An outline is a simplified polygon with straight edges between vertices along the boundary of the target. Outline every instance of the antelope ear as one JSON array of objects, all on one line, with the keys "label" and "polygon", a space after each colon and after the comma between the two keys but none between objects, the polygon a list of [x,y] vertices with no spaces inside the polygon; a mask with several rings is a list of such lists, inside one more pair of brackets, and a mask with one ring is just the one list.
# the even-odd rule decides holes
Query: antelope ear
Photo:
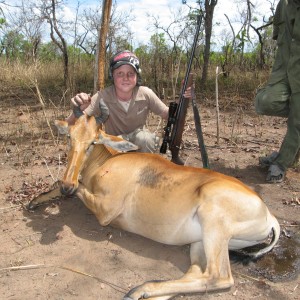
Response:
[{"label": "antelope ear", "polygon": [[60,134],[65,135],[69,133],[69,127],[68,122],[60,120],[55,120],[55,122],[54,123],[58,130]]},{"label": "antelope ear", "polygon": [[98,139],[99,140],[94,143],[98,144],[102,144],[106,146],[110,147],[117,151],[121,152],[125,152],[137,150],[139,148],[136,145],[119,137],[113,136],[106,134],[102,131],[99,131]]}]

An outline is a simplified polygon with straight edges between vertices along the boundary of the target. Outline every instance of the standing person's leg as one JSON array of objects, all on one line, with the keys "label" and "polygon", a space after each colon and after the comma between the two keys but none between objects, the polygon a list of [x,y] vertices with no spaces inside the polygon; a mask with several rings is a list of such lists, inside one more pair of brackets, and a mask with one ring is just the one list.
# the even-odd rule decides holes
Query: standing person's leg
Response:
[{"label": "standing person's leg", "polygon": [[273,161],[280,166],[285,170],[293,164],[297,156],[300,146],[300,93],[292,93],[290,101],[290,112],[288,117],[287,128],[287,132],[281,146],[278,157]]},{"label": "standing person's leg", "polygon": [[[255,100],[255,108],[257,113],[261,115],[277,116],[284,117],[288,117],[290,112],[290,99],[291,91],[287,79],[286,79],[274,84],[269,84],[263,88],[258,91]],[[279,156],[279,152],[273,152],[270,156],[264,157],[259,158],[260,165],[264,167],[266,166],[270,167],[267,178],[267,182],[279,182],[283,180],[285,173],[285,169],[278,164],[273,164]]]},{"label": "standing person's leg", "polygon": [[287,80],[283,80],[275,84],[270,84],[258,90],[256,95],[255,102],[255,106],[256,112],[260,115],[276,116],[283,117],[288,117],[290,109],[289,108],[289,103],[291,92],[289,85]]},{"label": "standing person's leg", "polygon": [[295,160],[293,164],[293,167],[299,167],[300,165],[300,149],[299,149],[297,154],[295,158]]}]

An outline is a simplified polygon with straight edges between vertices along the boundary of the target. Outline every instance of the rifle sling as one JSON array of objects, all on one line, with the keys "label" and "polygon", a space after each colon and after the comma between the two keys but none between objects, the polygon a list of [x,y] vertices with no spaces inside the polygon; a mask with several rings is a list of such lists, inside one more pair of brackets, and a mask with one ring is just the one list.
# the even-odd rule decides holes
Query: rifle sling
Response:
[{"label": "rifle sling", "polygon": [[199,112],[195,99],[194,95],[193,94],[192,100],[192,104],[194,116],[194,120],[198,142],[202,160],[203,166],[204,168],[208,169],[210,168],[209,163],[208,157],[204,141],[202,129],[201,124],[200,116]]}]

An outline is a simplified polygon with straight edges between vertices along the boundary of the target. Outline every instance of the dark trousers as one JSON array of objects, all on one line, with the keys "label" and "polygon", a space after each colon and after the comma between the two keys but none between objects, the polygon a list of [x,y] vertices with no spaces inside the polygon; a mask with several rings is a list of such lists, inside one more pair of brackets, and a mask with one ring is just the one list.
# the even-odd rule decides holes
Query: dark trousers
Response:
[{"label": "dark trousers", "polygon": [[292,93],[287,79],[274,84],[270,84],[258,90],[255,100],[255,108],[257,113],[261,115],[277,116],[282,117],[287,117],[287,131],[279,151],[279,155],[274,162],[286,169],[291,166],[294,162],[300,147],[300,93]]}]

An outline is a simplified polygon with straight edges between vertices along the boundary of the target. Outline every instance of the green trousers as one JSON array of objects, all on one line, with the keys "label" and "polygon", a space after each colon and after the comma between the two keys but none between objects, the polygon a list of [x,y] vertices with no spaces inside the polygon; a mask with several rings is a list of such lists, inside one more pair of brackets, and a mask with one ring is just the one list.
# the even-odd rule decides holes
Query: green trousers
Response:
[{"label": "green trousers", "polygon": [[287,78],[275,84],[269,84],[257,91],[255,102],[255,108],[257,113],[261,115],[277,116],[282,117],[287,117],[287,131],[279,151],[279,154],[275,161],[275,163],[282,167],[285,170],[293,164],[300,147],[300,93],[292,93]]},{"label": "green trousers", "polygon": [[138,146],[139,148],[136,152],[153,153],[157,153],[158,148],[160,140],[158,136],[154,133],[150,132],[147,128],[143,127],[145,128],[139,128],[132,132],[128,134],[121,135],[122,138],[131,142]]}]

